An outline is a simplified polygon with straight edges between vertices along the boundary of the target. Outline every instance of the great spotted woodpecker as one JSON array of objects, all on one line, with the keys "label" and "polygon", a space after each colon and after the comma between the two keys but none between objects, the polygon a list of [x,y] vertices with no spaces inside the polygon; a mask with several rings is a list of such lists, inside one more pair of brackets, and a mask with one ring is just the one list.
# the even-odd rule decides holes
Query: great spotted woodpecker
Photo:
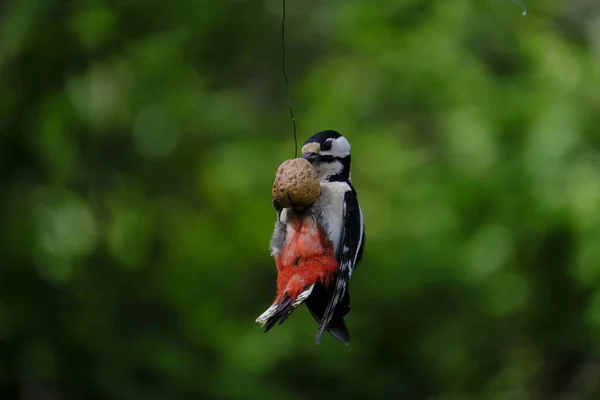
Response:
[{"label": "great spotted woodpecker", "polygon": [[277,323],[283,323],[296,308],[304,303],[319,325],[315,340],[318,345],[326,331],[343,343],[349,344],[350,334],[343,317],[350,311],[349,281],[354,270],[362,258],[365,240],[363,216],[355,190],[351,183],[351,146],[347,139],[336,131],[328,130],[313,135],[302,146],[302,156],[314,166],[320,181],[321,195],[315,203],[307,209],[282,208],[276,199],[272,202],[278,214],[270,244],[271,253],[275,260],[278,274],[277,283],[277,295],[273,304],[256,321],[265,327],[266,333]]}]

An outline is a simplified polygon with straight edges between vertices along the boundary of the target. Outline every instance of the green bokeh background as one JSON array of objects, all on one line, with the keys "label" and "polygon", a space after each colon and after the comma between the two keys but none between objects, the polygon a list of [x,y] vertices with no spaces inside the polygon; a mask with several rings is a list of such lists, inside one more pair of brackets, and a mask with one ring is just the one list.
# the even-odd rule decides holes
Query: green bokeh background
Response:
[{"label": "green bokeh background", "polygon": [[273,301],[276,269],[267,248],[275,217],[271,204],[271,187],[277,165],[293,155],[293,140],[281,67],[281,1],[11,0],[0,5],[0,400],[372,399],[504,400],[600,398],[600,21],[600,2],[587,0],[525,0],[529,15],[509,0],[356,0],[288,1],[287,40],[288,65],[300,142],[319,130],[337,129],[353,143],[353,180],[366,218],[367,242],[364,259],[352,280],[353,309],[348,318],[353,337],[348,347],[326,337],[319,347],[314,344],[316,325],[305,308],[266,335],[253,320]]}]

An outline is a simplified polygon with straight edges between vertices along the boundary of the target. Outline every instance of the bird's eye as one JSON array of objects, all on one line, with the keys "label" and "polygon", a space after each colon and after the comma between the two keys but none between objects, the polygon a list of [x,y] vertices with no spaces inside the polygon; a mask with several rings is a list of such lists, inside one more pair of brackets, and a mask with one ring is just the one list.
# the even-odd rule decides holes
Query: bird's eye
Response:
[{"label": "bird's eye", "polygon": [[331,150],[332,146],[332,140],[328,140],[324,142],[321,147],[322,150],[325,151]]}]

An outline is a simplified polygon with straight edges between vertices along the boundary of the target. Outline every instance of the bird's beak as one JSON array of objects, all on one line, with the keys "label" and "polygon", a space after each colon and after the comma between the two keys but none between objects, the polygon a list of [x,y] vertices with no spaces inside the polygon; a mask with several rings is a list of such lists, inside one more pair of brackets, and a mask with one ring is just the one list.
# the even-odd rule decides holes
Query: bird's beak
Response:
[{"label": "bird's beak", "polygon": [[302,155],[302,159],[303,158],[309,161],[311,164],[315,165],[319,160],[319,155],[318,153],[310,152]]}]

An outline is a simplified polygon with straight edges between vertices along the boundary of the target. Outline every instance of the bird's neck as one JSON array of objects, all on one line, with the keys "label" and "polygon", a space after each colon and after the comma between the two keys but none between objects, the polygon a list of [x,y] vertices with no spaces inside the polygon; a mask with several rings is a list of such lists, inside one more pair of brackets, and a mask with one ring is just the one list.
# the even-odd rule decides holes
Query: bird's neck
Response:
[{"label": "bird's neck", "polygon": [[350,163],[350,156],[343,158],[336,158],[331,160],[325,164],[322,164],[318,170],[319,180],[324,181],[331,182],[350,181],[351,164]]},{"label": "bird's neck", "polygon": [[350,177],[348,173],[339,173],[337,174],[331,175],[324,178],[322,181],[329,182],[350,182]]}]

